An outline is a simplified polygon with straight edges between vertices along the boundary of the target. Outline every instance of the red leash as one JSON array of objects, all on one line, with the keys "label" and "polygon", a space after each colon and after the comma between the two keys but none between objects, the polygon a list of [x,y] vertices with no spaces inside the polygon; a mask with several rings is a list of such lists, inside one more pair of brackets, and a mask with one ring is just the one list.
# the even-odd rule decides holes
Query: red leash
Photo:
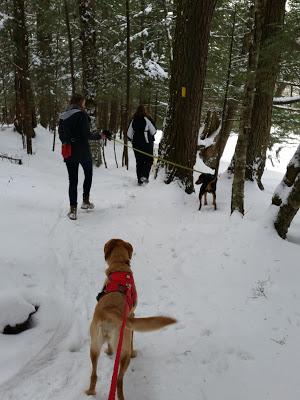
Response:
[{"label": "red leash", "polygon": [[103,289],[103,291],[96,297],[99,302],[102,296],[108,293],[115,292],[119,292],[125,295],[124,302],[124,308],[122,322],[120,330],[118,343],[114,365],[109,395],[108,400],[115,400],[116,389],[121,355],[122,347],[123,340],[127,317],[129,312],[136,303],[137,301],[137,295],[134,281],[133,276],[131,272],[123,272],[117,271],[110,274],[108,281]]},{"label": "red leash", "polygon": [[126,321],[129,310],[129,308],[127,298],[127,291],[125,299],[125,303],[122,323],[120,331],[119,338],[116,355],[114,364],[113,373],[111,381],[111,385],[108,400],[115,400],[116,389],[117,385],[117,381],[119,368],[121,353],[123,340],[125,327],[126,325]]}]

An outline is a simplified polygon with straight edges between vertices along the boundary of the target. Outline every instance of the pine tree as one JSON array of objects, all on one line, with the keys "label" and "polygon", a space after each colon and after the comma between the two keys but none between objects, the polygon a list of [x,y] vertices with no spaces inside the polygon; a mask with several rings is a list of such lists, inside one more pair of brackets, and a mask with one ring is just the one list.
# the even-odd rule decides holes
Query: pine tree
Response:
[{"label": "pine tree", "polygon": [[215,9],[216,1],[206,0],[199,3],[192,0],[185,1],[177,0],[177,15],[174,46],[174,59],[172,64],[170,88],[170,97],[169,108],[163,142],[160,148],[160,154],[167,159],[191,169],[191,171],[170,165],[166,167],[166,183],[169,183],[175,179],[179,180],[188,194],[194,191],[192,170],[196,161],[197,141],[200,123],[202,100],[206,69],[211,20]]},{"label": "pine tree", "polygon": [[[244,216],[244,187],[246,163],[246,156],[251,126],[251,118],[253,110],[253,105],[255,90],[255,83],[257,71],[259,54],[261,50],[262,24],[262,20],[264,13],[264,0],[255,0],[254,5],[251,9],[252,18],[250,16],[251,35],[249,39],[248,62],[248,67],[247,78],[244,89],[244,96],[240,124],[240,130],[238,140],[235,151],[235,163],[234,178],[232,188],[231,209],[231,213],[237,210]],[[251,19],[254,21],[251,23]]]},{"label": "pine tree", "polygon": [[50,7],[50,0],[42,0],[36,3],[36,32],[37,48],[36,87],[38,103],[39,119],[41,125],[46,128],[50,126],[54,111],[54,104],[55,102],[53,89],[54,85],[53,78],[54,80],[54,69],[52,45],[53,38],[52,33],[52,27],[49,23],[53,16]]},{"label": "pine tree", "polygon": [[14,0],[13,6],[14,24],[13,35],[15,46],[15,56],[14,60],[15,66],[15,83],[16,105],[16,117],[15,124],[20,133],[26,138],[26,148],[28,154],[32,154],[32,138],[34,135],[34,110],[32,106],[33,102],[31,98],[33,92],[31,86],[29,71],[29,43],[25,17],[25,7],[24,0]]},{"label": "pine tree", "polygon": [[73,44],[71,30],[70,21],[70,17],[68,0],[63,0],[64,10],[64,14],[65,22],[67,33],[68,46],[69,58],[70,74],[71,80],[72,94],[74,94],[76,90],[75,75],[74,59]]},{"label": "pine tree", "polygon": [[249,137],[249,143],[247,153],[247,159],[246,178],[249,180],[256,180],[260,188],[264,189],[261,180],[265,166],[267,148],[270,140],[270,135],[274,92],[276,80],[279,72],[282,49],[282,43],[280,39],[280,34],[282,30],[284,21],[286,0],[278,0],[275,2],[271,0],[267,0],[265,9],[260,53],[258,63],[258,68],[255,85],[255,96],[251,122],[251,131]]}]

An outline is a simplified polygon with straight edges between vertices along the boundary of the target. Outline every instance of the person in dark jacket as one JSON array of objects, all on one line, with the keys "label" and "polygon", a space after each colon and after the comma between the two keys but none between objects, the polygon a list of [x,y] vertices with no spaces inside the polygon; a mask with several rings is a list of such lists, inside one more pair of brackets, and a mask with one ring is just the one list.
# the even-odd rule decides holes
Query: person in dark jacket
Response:
[{"label": "person in dark jacket", "polygon": [[151,155],[151,157],[134,150],[136,161],[136,170],[138,182],[139,186],[149,182],[149,177],[151,169],[153,162],[153,158],[154,136],[156,132],[156,129],[150,117],[146,115],[145,109],[143,105],[139,105],[130,123],[129,128],[127,134],[128,139],[132,141],[133,147],[146,153]]},{"label": "person in dark jacket", "polygon": [[59,115],[59,136],[63,145],[69,146],[70,152],[64,160],[68,171],[69,179],[69,188],[70,210],[67,216],[73,220],[77,219],[77,195],[78,177],[79,163],[82,167],[84,172],[83,195],[82,209],[94,209],[94,204],[90,200],[90,191],[92,182],[93,168],[91,151],[89,144],[89,140],[99,140],[108,137],[101,133],[91,133],[90,128],[90,119],[85,110],[85,98],[79,94],[74,94],[70,100],[70,104],[66,111]]}]

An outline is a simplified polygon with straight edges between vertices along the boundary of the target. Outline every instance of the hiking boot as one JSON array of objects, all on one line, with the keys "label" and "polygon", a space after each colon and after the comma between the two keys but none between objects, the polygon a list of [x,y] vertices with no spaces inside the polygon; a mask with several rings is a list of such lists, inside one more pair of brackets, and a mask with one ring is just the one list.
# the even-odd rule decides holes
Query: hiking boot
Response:
[{"label": "hiking boot", "polygon": [[77,218],[77,208],[76,206],[72,206],[71,205],[70,210],[67,215],[68,215],[69,219],[74,220],[78,219]]},{"label": "hiking boot", "polygon": [[86,209],[86,210],[90,209],[94,209],[95,206],[94,205],[92,202],[90,202],[88,198],[84,198],[81,206],[81,209]]},{"label": "hiking boot", "polygon": [[144,177],[141,177],[140,180],[141,183],[144,184],[150,183],[149,182],[148,178]]}]

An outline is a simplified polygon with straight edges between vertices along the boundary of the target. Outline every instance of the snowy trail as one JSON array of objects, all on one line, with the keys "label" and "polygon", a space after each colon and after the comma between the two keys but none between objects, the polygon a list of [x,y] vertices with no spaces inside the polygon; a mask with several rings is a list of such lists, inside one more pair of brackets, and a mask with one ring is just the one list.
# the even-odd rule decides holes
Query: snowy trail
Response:
[{"label": "snowy trail", "polygon": [[[0,336],[0,400],[86,400],[85,392],[90,372],[88,328],[96,302],[95,298],[102,286],[104,278],[103,244],[112,237],[121,237],[134,245],[133,268],[139,296],[137,315],[169,314],[179,319],[178,324],[160,332],[134,335],[138,357],[132,361],[125,379],[126,399],[160,400],[165,399],[212,400],[222,397],[226,400],[281,399],[293,400],[300,395],[298,380],[299,361],[300,305],[298,283],[300,276],[295,260],[299,257],[300,217],[295,220],[291,243],[277,238],[271,227],[269,208],[271,193],[281,176],[273,172],[267,173],[266,191],[263,193],[248,185],[245,220],[229,217],[230,180],[224,175],[218,183],[218,212],[207,206],[199,214],[197,196],[187,196],[174,185],[165,186],[159,179],[142,188],[136,186],[132,158],[130,170],[116,169],[110,147],[106,150],[109,169],[95,169],[92,197],[97,209],[87,212],[80,209],[78,221],[67,220],[66,171],[58,153],[49,153],[51,138],[43,131],[38,136],[38,155],[26,161],[23,167],[7,164],[0,171],[0,201],[5,201],[6,217],[2,218],[5,233],[0,254],[0,290],[9,288],[17,291],[41,306],[35,318],[35,327],[15,337]],[[113,362],[107,355],[101,354],[97,400],[107,399]],[[14,148],[13,138],[7,136],[7,147]]]}]

